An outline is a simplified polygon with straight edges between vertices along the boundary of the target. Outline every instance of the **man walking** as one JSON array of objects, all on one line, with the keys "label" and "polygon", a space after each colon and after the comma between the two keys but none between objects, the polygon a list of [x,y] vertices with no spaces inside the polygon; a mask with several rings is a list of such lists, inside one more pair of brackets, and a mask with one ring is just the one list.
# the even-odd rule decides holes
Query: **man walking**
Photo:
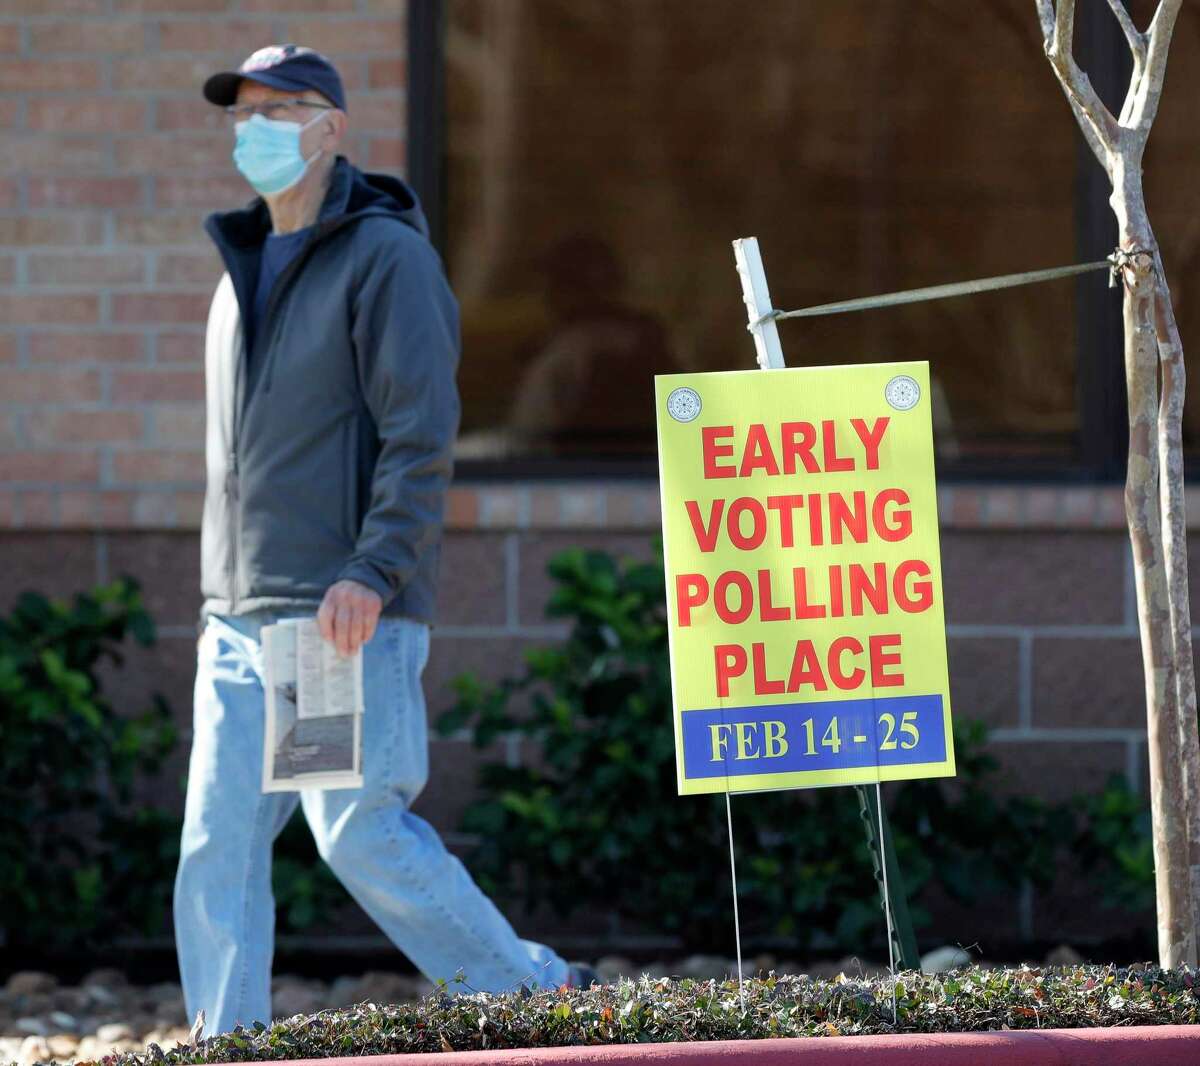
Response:
[{"label": "man walking", "polygon": [[[443,507],[459,413],[455,376],[459,345],[457,311],[414,193],[399,179],[361,172],[337,152],[349,123],[342,83],[330,61],[310,49],[288,45],[256,51],[238,70],[216,74],[205,82],[204,97],[230,114],[234,163],[259,196],[247,209],[211,216],[205,224],[227,267],[211,306],[206,337],[207,488],[202,525],[202,607],[187,799],[174,906],[178,956],[189,1017],[204,1009],[209,1034],[269,1018],[274,912],[270,872],[272,843],[300,802],[321,854],[354,898],[427,977],[452,979],[460,968],[473,988],[485,990],[573,983],[581,976],[544,946],[520,940],[427,823],[407,810],[428,778],[426,716],[420,679],[427,659]],[[262,626],[315,612],[323,635],[345,656],[364,649],[364,784],[361,789],[262,794],[260,787],[264,737]]]}]

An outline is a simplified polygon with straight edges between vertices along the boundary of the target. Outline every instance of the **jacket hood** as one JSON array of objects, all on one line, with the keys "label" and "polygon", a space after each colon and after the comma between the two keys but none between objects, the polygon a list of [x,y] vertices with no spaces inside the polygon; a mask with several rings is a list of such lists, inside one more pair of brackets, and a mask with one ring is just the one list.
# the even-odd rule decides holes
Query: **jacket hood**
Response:
[{"label": "jacket hood", "polygon": [[[318,235],[325,236],[344,225],[366,217],[382,215],[394,217],[428,238],[428,225],[416,194],[406,182],[390,175],[362,172],[343,156],[337,156],[328,189],[317,219]],[[269,210],[263,198],[257,197],[246,208],[212,214],[205,220],[205,229],[221,249],[260,247],[271,229]]]}]

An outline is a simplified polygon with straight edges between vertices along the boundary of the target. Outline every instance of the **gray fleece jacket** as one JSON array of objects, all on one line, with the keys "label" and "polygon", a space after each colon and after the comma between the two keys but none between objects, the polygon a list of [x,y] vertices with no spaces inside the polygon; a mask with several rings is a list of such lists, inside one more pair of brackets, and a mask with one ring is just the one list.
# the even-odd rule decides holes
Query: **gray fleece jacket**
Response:
[{"label": "gray fleece jacket", "polygon": [[241,309],[252,307],[261,251],[271,221],[261,198],[245,209],[211,216],[204,226],[221,252],[227,272],[217,287],[208,320],[206,344],[207,486],[202,523],[201,622],[208,613],[237,614],[264,607],[316,608],[331,583],[349,578],[369,586],[382,595],[385,613],[432,621],[443,510],[460,410],[455,378],[459,352],[458,311],[414,193],[403,182],[383,175],[363,173],[339,156],[319,217],[305,246],[275,283],[256,334],[254,388],[248,396]]}]

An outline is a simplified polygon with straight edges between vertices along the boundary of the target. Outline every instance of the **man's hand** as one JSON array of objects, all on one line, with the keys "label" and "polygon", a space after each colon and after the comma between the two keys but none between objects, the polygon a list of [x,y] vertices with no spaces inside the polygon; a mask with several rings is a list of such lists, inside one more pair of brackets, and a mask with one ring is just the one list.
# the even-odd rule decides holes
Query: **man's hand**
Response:
[{"label": "man's hand", "polygon": [[323,638],[331,643],[342,656],[349,657],[373,637],[383,605],[380,595],[368,586],[346,578],[330,586],[325,595],[317,615],[320,631]]}]

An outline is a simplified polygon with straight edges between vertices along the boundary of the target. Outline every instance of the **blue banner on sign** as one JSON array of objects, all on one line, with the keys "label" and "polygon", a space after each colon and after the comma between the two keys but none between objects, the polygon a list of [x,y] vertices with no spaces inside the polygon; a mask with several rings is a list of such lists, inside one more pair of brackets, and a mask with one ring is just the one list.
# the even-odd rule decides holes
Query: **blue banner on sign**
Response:
[{"label": "blue banner on sign", "polygon": [[720,777],[942,762],[946,757],[944,709],[942,695],[907,696],[690,711],[681,714],[686,774],[688,778]]}]

